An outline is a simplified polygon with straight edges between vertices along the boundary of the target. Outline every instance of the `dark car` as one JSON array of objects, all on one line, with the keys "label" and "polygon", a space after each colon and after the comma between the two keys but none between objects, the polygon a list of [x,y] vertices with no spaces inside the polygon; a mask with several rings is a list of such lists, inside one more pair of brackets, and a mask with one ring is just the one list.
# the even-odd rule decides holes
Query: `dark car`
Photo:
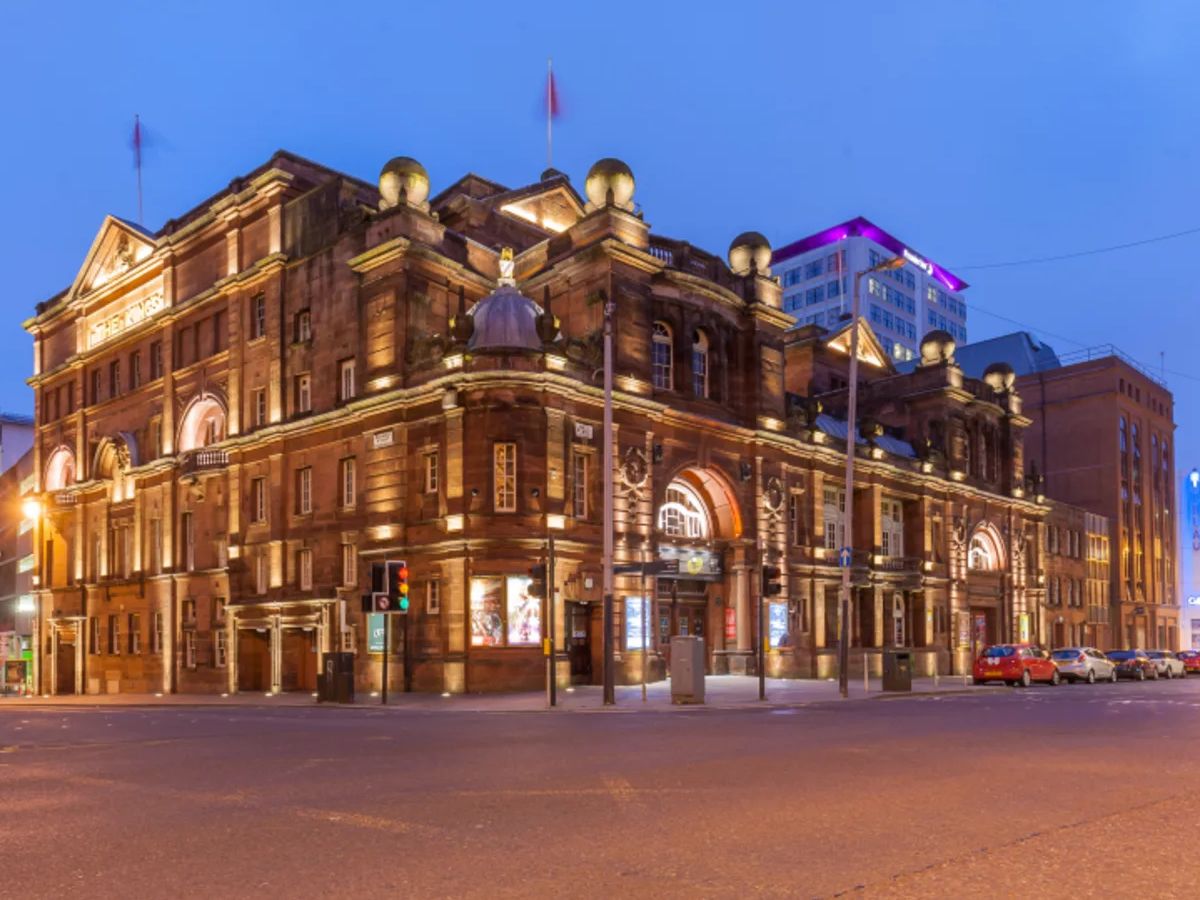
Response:
[{"label": "dark car", "polygon": [[1116,664],[1116,673],[1118,678],[1141,681],[1159,679],[1158,669],[1154,663],[1143,650],[1111,650],[1106,654],[1111,661]]}]

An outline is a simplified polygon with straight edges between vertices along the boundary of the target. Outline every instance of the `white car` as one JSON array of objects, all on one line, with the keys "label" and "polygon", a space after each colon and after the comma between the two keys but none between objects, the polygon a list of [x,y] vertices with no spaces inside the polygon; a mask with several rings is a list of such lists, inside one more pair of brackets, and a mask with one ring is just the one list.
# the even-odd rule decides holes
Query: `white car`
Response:
[{"label": "white car", "polygon": [[1058,669],[1061,677],[1068,682],[1084,681],[1088,683],[1099,681],[1115,682],[1117,678],[1115,664],[1103,653],[1095,648],[1083,647],[1058,648],[1051,652],[1051,657]]},{"label": "white car", "polygon": [[1177,658],[1175,654],[1164,650],[1146,650],[1147,655],[1154,664],[1160,676],[1169,679],[1186,677],[1187,671],[1183,661]]}]

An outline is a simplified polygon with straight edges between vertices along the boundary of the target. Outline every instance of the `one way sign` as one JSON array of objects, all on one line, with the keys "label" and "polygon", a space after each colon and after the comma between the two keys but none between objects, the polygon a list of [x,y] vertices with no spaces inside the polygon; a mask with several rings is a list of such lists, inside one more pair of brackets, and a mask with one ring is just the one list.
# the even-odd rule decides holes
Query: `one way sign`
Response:
[{"label": "one way sign", "polygon": [[852,558],[852,550],[848,547],[844,547],[839,550],[838,557],[838,561],[839,567],[846,568],[850,567]]}]

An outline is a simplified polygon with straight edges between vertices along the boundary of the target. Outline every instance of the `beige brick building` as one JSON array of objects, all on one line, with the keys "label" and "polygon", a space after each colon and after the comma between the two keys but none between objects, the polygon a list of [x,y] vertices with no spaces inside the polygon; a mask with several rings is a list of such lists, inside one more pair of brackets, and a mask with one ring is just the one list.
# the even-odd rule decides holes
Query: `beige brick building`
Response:
[{"label": "beige brick building", "polygon": [[[601,340],[606,300],[615,304],[615,544],[618,561],[679,559],[680,575],[653,580],[644,606],[638,578],[618,578],[615,628],[619,678],[636,679],[646,643],[657,675],[670,634],[704,635],[712,672],[752,671],[762,563],[782,565],[785,591],[764,609],[772,673],[825,677],[835,670],[839,548],[853,543],[852,664],[877,668],[883,647],[911,647],[920,671],[963,671],[979,644],[1000,639],[1049,640],[1042,527],[1049,512],[1024,477],[1022,400],[1004,366],[977,380],[963,377],[947,334],[929,336],[917,371],[899,376],[865,323],[860,323],[863,389],[853,542],[844,534],[845,393],[850,330],[793,329],[761,235],[739,235],[725,261],[679,240],[656,236],[633,204],[633,174],[614,159],[593,166],[582,195],[556,170],[517,190],[469,174],[431,197],[425,169],[404,157],[389,162],[374,186],[284,152],[154,234],[115,218],[106,219],[74,282],[25,324],[35,341],[36,465],[46,512],[38,528],[38,675],[42,692],[313,690],[322,653],[353,651],[359,689],[378,688],[382,663],[360,603],[373,561],[406,559],[414,592],[407,643],[392,635],[394,688],[408,668],[414,689],[452,692],[535,687],[542,680],[544,624],[556,617],[556,668],[562,683],[599,681],[601,637]],[[554,531],[558,560],[551,613],[529,595],[528,573]]]}]

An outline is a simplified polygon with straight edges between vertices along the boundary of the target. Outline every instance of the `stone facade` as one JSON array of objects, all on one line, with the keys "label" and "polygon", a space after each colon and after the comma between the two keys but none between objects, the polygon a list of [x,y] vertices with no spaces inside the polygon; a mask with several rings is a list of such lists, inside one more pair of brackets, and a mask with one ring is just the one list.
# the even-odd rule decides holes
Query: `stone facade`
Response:
[{"label": "stone facade", "polygon": [[[919,672],[964,672],[982,642],[1050,639],[1045,603],[1046,552],[1038,536],[1051,511],[1026,484],[1022,399],[1003,370],[965,379],[946,335],[930,335],[915,373],[898,375],[865,322],[859,322],[861,395],[852,541],[841,530],[849,326],[799,329],[782,309],[765,239],[739,235],[726,260],[654,233],[633,205],[633,174],[615,159],[594,165],[581,196],[561,172],[514,190],[469,174],[431,198],[425,169],[405,157],[387,163],[377,188],[284,152],[153,236],[114,217],[106,220],[74,283],[25,324],[35,341],[36,461],[46,512],[38,528],[38,673],[42,692],[313,690],[323,653],[353,651],[358,689],[378,689],[382,662],[361,603],[373,561],[406,560],[414,604],[389,647],[391,688],[454,692],[537,687],[543,680],[542,627],[553,614],[558,680],[597,683],[601,677],[602,349],[607,308],[614,328],[614,497],[616,562],[679,561],[677,577],[616,579],[617,678],[640,679],[645,641],[651,677],[661,677],[670,634],[702,634],[712,672],[753,672],[761,611],[772,674],[829,677],[835,669],[840,547],[851,545],[853,667],[878,669],[883,647],[911,647]],[[553,612],[530,596],[527,574],[554,541]],[[759,567],[783,568],[783,593],[761,602]]]}]

